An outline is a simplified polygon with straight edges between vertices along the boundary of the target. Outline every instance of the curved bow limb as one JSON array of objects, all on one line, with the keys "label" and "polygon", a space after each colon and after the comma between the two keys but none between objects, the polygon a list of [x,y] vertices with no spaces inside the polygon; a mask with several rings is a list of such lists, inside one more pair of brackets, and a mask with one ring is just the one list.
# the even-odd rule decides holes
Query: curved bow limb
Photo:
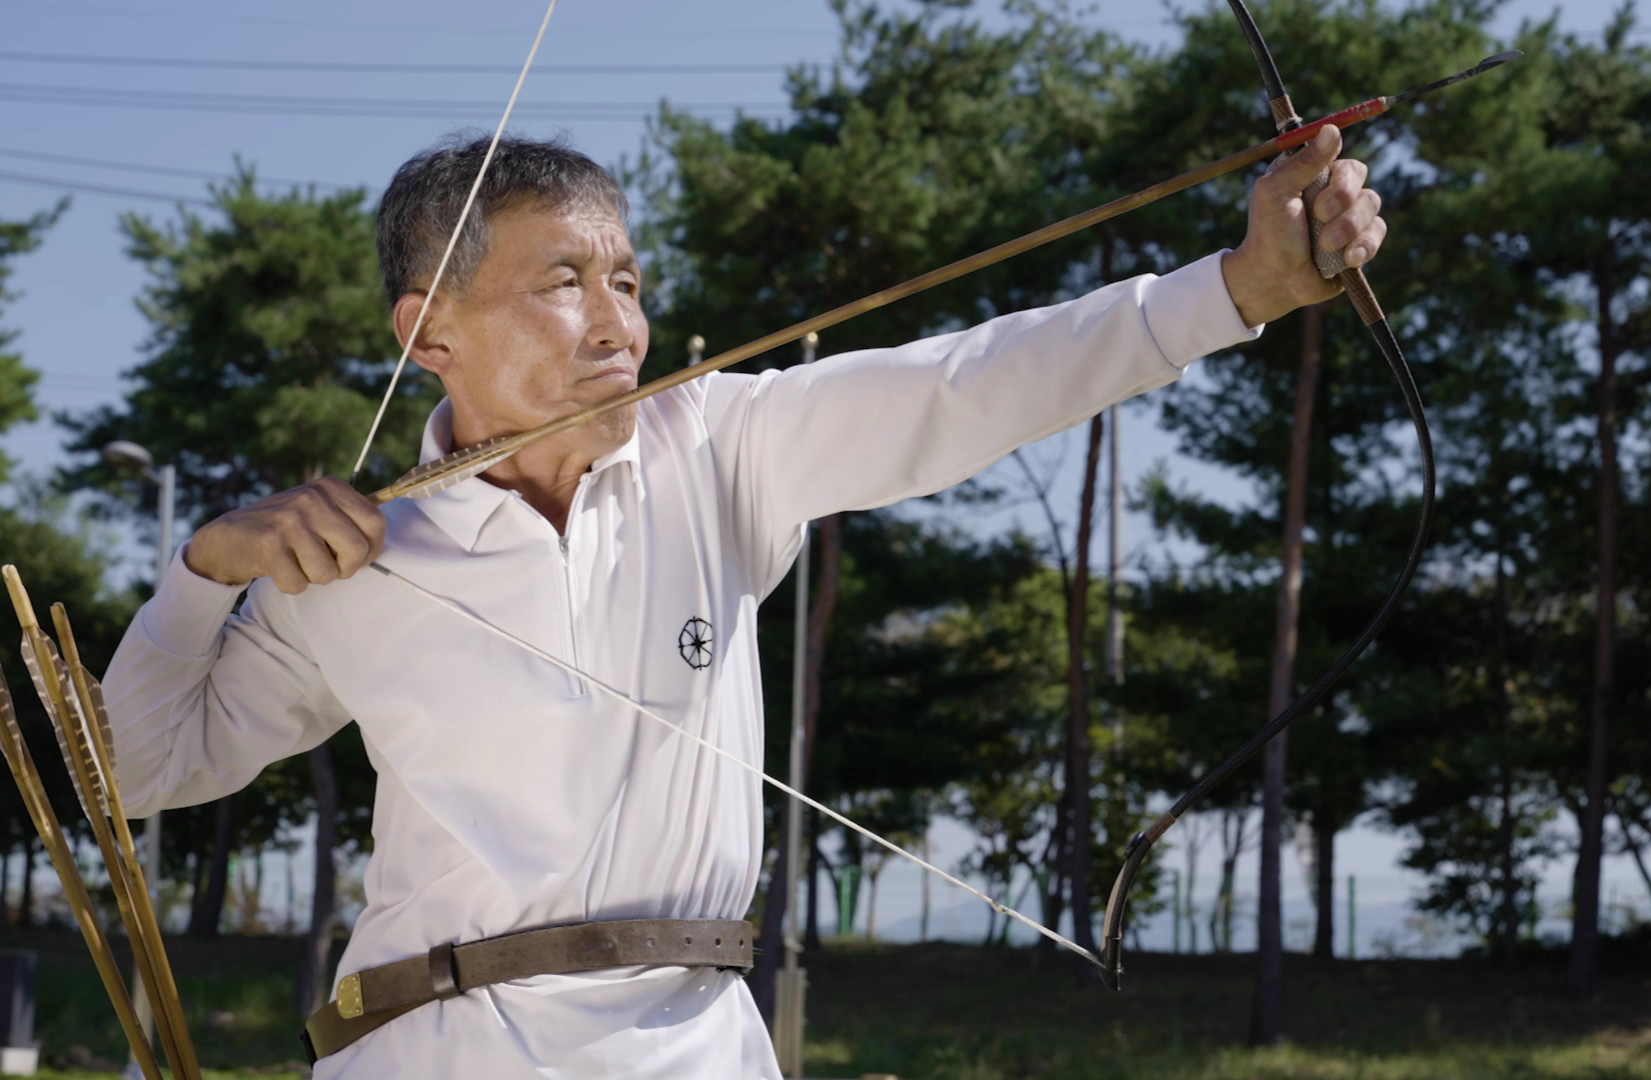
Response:
[{"label": "curved bow limb", "polygon": [[[1153,845],[1197,802],[1250,759],[1298,717],[1318,703],[1382,631],[1398,609],[1421,560],[1435,509],[1435,466],[1430,434],[1418,389],[1391,328],[1361,269],[1347,266],[1340,255],[1323,251],[1319,243],[1320,222],[1310,211],[1314,199],[1328,184],[1328,169],[1304,190],[1313,259],[1322,276],[1339,280],[1397,380],[1416,433],[1422,466],[1422,503],[1415,535],[1403,566],[1382,605],[1356,639],[1316,683],[1185,795],[1145,831],[1136,835],[1125,848],[1125,861],[1110,893],[1104,919],[1101,971],[1104,984],[1114,991],[1121,989],[1123,923],[1130,887]],[[1289,153],[1305,144],[1322,124],[1304,125],[1294,109],[1268,48],[1244,0],[1228,0],[1256,60],[1279,137]],[[1516,50],[1493,55],[1463,72],[1381,100],[1384,109],[1470,78],[1524,55]]]}]

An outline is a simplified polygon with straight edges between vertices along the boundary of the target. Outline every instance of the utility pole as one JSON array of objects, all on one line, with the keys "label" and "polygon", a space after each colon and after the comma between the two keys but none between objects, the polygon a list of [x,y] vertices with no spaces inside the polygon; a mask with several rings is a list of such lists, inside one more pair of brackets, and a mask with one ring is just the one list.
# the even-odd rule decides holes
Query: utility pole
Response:
[{"label": "utility pole", "polygon": [[[104,446],[101,452],[105,461],[118,467],[134,471],[157,485],[158,532],[155,569],[155,585],[157,592],[170,565],[173,545],[176,474],[175,466],[168,464],[156,467],[151,452],[136,443],[118,439]],[[152,906],[160,911],[162,825],[161,814],[158,810],[145,823],[145,873]],[[147,1039],[153,1039],[154,1013],[147,989],[134,963],[133,986],[136,1015]],[[141,1076],[136,1059],[128,1062],[126,1075]]]},{"label": "utility pole", "polygon": [[1179,954],[1182,950],[1182,914],[1181,875],[1179,870],[1172,870],[1173,890],[1172,908],[1173,924],[1173,954]]},{"label": "utility pole", "polygon": [[[777,978],[774,1016],[776,1053],[784,1076],[798,1079],[802,1074],[806,984],[806,971],[800,967],[801,935],[800,877],[802,838],[802,806],[796,799],[786,801],[786,920],[783,940],[785,952],[784,965]],[[806,692],[809,610],[809,526],[805,526],[795,565],[794,665],[788,782],[793,789],[802,793],[805,784]],[[812,363],[817,356],[818,334],[810,333],[804,340],[803,364]],[[689,341],[691,363],[698,363],[705,341],[697,334]]]},{"label": "utility pole", "polygon": [[1348,935],[1348,960],[1356,959],[1356,876],[1350,874],[1348,880],[1348,908],[1347,913]]},{"label": "utility pole", "polygon": [[[1115,688],[1124,685],[1124,631],[1120,607],[1122,498],[1120,452],[1120,408],[1115,405],[1109,409],[1110,469],[1109,572],[1107,633],[1109,674]],[[1114,755],[1121,758],[1124,734],[1122,709],[1115,702],[1113,713]]]}]

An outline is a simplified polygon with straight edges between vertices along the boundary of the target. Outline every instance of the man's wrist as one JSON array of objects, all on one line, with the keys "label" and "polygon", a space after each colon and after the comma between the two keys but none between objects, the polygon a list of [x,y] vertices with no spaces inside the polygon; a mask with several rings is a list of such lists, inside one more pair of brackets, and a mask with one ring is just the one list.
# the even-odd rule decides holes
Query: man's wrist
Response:
[{"label": "man's wrist", "polygon": [[1245,325],[1251,329],[1272,321],[1286,313],[1288,309],[1278,310],[1275,288],[1252,268],[1244,249],[1225,252],[1220,263],[1223,277],[1229,296]]},{"label": "man's wrist", "polygon": [[200,538],[199,530],[195,536],[181,548],[180,556],[184,567],[197,577],[222,585],[240,587],[246,585],[245,581],[226,580],[225,576],[215,572],[209,561],[203,562],[197,559],[196,541]]}]

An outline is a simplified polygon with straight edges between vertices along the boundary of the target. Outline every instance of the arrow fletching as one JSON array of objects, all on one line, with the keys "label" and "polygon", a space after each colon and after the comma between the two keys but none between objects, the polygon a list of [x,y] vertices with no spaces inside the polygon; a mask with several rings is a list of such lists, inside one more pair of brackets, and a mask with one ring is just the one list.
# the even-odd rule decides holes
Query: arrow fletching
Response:
[{"label": "arrow fletching", "polygon": [[[41,660],[29,637],[25,634],[21,646],[22,656],[38,695],[52,722],[58,745],[83,812],[90,818],[94,809],[105,818],[110,817],[106,782],[102,764],[87,738],[87,727],[77,698],[67,691],[64,697],[73,716],[63,716],[53,702]],[[59,686],[66,688],[70,685],[68,670],[50,640],[42,635]],[[85,762],[92,790],[88,791],[82,787],[76,763],[76,757]]]},{"label": "arrow fletching", "polygon": [[425,498],[450,488],[465,480],[477,475],[507,458],[528,441],[522,433],[495,437],[423,464],[409,471],[393,484],[372,495],[373,501],[381,503],[396,498]]},{"label": "arrow fletching", "polygon": [[101,684],[91,673],[82,667],[81,671],[87,685],[93,711],[92,721],[96,735],[96,753],[105,771],[105,789],[113,789],[113,779],[117,774],[117,768],[111,724]]}]

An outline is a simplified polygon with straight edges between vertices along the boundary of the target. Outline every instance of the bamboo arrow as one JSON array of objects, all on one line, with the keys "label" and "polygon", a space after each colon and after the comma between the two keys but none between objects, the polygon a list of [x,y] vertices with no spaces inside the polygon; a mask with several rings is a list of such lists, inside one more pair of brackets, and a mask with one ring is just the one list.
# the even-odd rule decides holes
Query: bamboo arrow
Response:
[{"label": "bamboo arrow", "polygon": [[[160,1067],[140,1025],[111,947],[101,927],[72,852],[49,801],[35,765],[17,723],[13,701],[4,681],[0,678],[0,750],[6,758],[30,816],[56,870],[67,901],[75,917],[134,1056],[146,1080],[161,1080]],[[6,566],[8,586],[15,575],[14,568]]]},{"label": "bamboo arrow", "polygon": [[40,626],[16,567],[7,565],[0,569],[23,630],[22,653],[43,705],[51,716],[78,801],[91,824],[142,981],[159,1000],[156,1012],[158,1035],[175,1072],[187,1080],[200,1080],[192,1051],[186,1059],[178,1041],[176,1015],[166,1008],[154,950],[159,946],[158,930],[152,936],[139,916],[133,885],[108,821],[112,813],[109,794],[113,786],[112,774],[94,752],[91,731],[68,694],[69,670]]},{"label": "bamboo arrow", "polygon": [[165,950],[161,933],[118,786],[111,728],[100,682],[83,666],[65,606],[55,602],[51,609],[67,672],[79,705],[73,742],[84,748],[88,763],[102,763],[102,809],[113,825],[130,891],[130,903],[136,917],[137,937],[146,949],[153,978],[146,972],[144,986],[154,1008],[157,1022],[170,1029],[172,1046],[167,1047],[169,1058],[175,1049],[180,1057],[172,1058],[175,1070],[186,1080],[200,1080],[201,1073],[194,1047],[188,1034],[182,1003]]},{"label": "bamboo arrow", "polygon": [[778,331],[595,405],[520,433],[496,437],[419,466],[369,497],[379,505],[396,498],[426,498],[483,472],[531,444],[690,381],[928,289],[956,279],[1176,193],[1308,143],[1328,124],[1342,129],[1378,116],[1396,105],[1485,72],[1524,55],[1516,50],[1486,58],[1473,68],[1399,94],[1371,99],[1180,175],[965,258]]}]

